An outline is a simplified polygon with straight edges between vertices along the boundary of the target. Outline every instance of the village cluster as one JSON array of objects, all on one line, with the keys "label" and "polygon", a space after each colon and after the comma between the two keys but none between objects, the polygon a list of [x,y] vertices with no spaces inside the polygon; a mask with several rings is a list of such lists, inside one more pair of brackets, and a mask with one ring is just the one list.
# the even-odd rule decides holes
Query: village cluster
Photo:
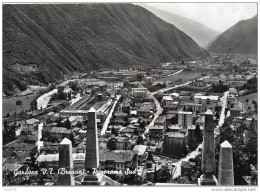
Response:
[{"label": "village cluster", "polygon": [[[107,69],[66,77],[63,81],[49,86],[41,96],[32,105],[31,109],[20,114],[9,114],[4,117],[4,131],[3,160],[4,184],[57,185],[157,185],[161,183],[215,184],[234,184],[233,158],[227,159],[232,153],[231,141],[220,142],[219,165],[215,166],[215,152],[214,141],[221,133],[221,128],[227,119],[234,131],[242,125],[246,126],[257,125],[257,102],[241,101],[239,97],[253,92],[249,84],[257,80],[257,66],[256,59],[233,55],[215,56],[207,61],[184,61],[164,63],[150,68]],[[51,170],[55,173],[60,169],[73,170],[75,174],[38,174],[13,174],[18,171],[39,170],[45,168],[47,172]],[[36,94],[34,90],[29,88],[22,95],[29,95]],[[95,168],[95,174],[83,174],[78,170],[86,170],[92,173]],[[245,142],[247,139],[248,129],[244,129],[243,133]],[[228,169],[220,163],[230,162]],[[218,180],[215,176],[218,169]]]}]

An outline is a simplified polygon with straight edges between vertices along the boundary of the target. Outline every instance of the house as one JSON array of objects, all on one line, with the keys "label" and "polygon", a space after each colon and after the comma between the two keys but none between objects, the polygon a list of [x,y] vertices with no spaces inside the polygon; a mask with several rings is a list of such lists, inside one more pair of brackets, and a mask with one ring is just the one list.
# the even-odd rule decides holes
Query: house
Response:
[{"label": "house", "polygon": [[107,174],[113,179],[117,179],[120,181],[122,181],[130,175],[128,175],[125,174],[125,170],[129,169],[130,170],[135,170],[137,166],[137,160],[138,158],[136,152],[128,150],[122,151],[123,150],[119,150],[115,151],[108,152],[102,151],[104,152],[100,151],[99,156],[99,163],[100,161],[99,168],[101,170],[113,170],[117,171],[118,174],[113,174],[111,175]]},{"label": "house", "polygon": [[151,114],[150,109],[148,108],[143,108],[145,107],[138,109],[137,111],[137,115],[138,117],[149,118]]},{"label": "house", "polygon": [[[108,149],[107,147],[108,141],[110,138],[103,137],[99,137],[98,139],[99,143],[99,148],[101,149],[105,149],[103,150]],[[79,148],[79,150],[84,149],[86,149],[81,146],[78,146]],[[83,143],[82,145],[84,145]]]},{"label": "house", "polygon": [[147,97],[148,92],[147,88],[132,88],[132,96],[135,98],[143,98]]},{"label": "house", "polygon": [[58,143],[44,142],[44,145],[40,147],[40,150],[41,154],[55,154],[59,152],[59,145]]},{"label": "house", "polygon": [[199,104],[201,104],[214,107],[217,106],[219,99],[219,97],[217,96],[209,96],[195,95],[194,98],[194,103]]},{"label": "house", "polygon": [[21,140],[25,143],[34,144],[35,145],[37,141],[38,140],[36,136],[32,135],[20,135],[19,138]]},{"label": "house", "polygon": [[129,98],[125,98],[122,105],[122,112],[129,114],[131,110],[131,99]]},{"label": "house", "polygon": [[25,121],[25,122],[21,124],[21,131],[28,133],[33,133],[37,131],[38,129],[39,120],[34,118],[30,119],[29,119]]},{"label": "house", "polygon": [[64,138],[70,138],[72,133],[72,131],[73,130],[62,127],[43,127],[42,132],[42,138],[55,137],[59,140],[61,141]]},{"label": "house", "polygon": [[135,131],[135,130],[130,128],[126,128],[124,129],[123,129],[119,132],[122,134],[129,134],[133,135]]},{"label": "house", "polygon": [[19,153],[19,154],[24,153],[36,153],[37,151],[37,146],[35,144],[25,143],[21,140],[19,139],[17,140],[15,140],[5,145],[3,145],[3,150],[9,150]]},{"label": "house", "polygon": [[147,150],[147,146],[145,145],[136,145],[133,149],[133,151],[137,152],[138,156],[138,161],[142,163],[145,162],[148,155]]},{"label": "house", "polygon": [[113,146],[109,146],[109,144],[107,144],[107,148],[108,147],[114,150],[131,150],[132,140],[128,139],[130,138],[125,137],[121,137],[117,136],[119,137],[113,137],[108,140],[108,143],[112,143],[110,144]]},{"label": "house", "polygon": [[170,96],[163,96],[162,101],[163,108],[164,107],[168,107],[167,106],[173,105],[174,99]]},{"label": "house", "polygon": [[164,133],[164,126],[158,125],[153,125],[155,126],[151,126],[149,130],[152,136],[153,135],[163,135]]},{"label": "house", "polygon": [[166,123],[166,117],[164,116],[160,116],[155,120],[154,124],[159,126],[163,126],[165,129]]}]

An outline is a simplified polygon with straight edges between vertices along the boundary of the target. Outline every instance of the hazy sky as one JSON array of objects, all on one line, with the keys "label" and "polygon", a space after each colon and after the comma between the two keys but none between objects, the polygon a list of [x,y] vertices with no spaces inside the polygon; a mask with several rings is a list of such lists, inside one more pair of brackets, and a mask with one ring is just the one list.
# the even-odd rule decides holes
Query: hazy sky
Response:
[{"label": "hazy sky", "polygon": [[158,9],[159,9],[174,13],[181,16],[192,19],[220,32],[224,31],[241,20],[248,19],[252,17],[257,14],[257,3],[145,3]]}]

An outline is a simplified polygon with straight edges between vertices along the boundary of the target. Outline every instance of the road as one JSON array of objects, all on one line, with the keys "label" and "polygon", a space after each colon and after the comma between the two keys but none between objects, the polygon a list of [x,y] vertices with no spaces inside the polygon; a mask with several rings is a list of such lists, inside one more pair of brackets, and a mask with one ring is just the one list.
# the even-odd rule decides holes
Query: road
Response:
[{"label": "road", "polygon": [[37,99],[37,108],[38,110],[42,110],[42,109],[46,108],[50,100],[52,95],[56,93],[57,93],[57,89],[53,89],[53,90],[49,92],[44,94]]},{"label": "road", "polygon": [[171,76],[175,75],[183,71],[183,69],[180,70],[172,74],[167,75],[168,77]]},{"label": "road", "polygon": [[[178,85],[172,87],[168,87],[160,89],[154,92],[152,92],[153,95],[159,92],[164,92],[169,91],[173,89],[177,89],[176,88],[184,86],[192,83],[192,81],[188,81],[188,82]],[[206,79],[211,77],[209,76],[204,76],[206,77],[199,78],[196,80],[201,80]]]},{"label": "road", "polygon": [[224,124],[225,116],[225,111],[227,104],[227,98],[229,94],[229,91],[227,91],[223,94],[225,95],[220,99],[222,103],[222,108],[219,121],[218,126],[220,127]]},{"label": "road", "polygon": [[43,146],[43,141],[40,141],[40,140],[42,137],[42,135],[43,123],[40,123],[38,126],[38,140],[36,146],[37,144],[37,148],[39,152],[40,151],[40,147]]},{"label": "road", "polygon": [[181,175],[181,166],[180,168],[182,161],[187,161],[191,158],[196,158],[194,157],[198,156],[199,152],[198,151],[198,146],[197,149],[190,153],[184,158],[181,159],[177,162],[172,164],[175,165],[175,173],[174,171],[172,179],[176,178]]},{"label": "road", "polygon": [[[149,131],[150,127],[154,125],[155,120],[157,119],[160,114],[162,114],[163,110],[163,109],[160,104],[158,100],[156,99],[152,93],[148,91],[148,94],[151,95],[153,100],[156,107],[156,113],[154,115],[153,119],[150,124],[146,127],[146,129],[144,133],[150,132]],[[146,88],[139,82],[137,82],[139,87],[144,88]]]},{"label": "road", "polygon": [[113,113],[116,105],[121,97],[121,95],[117,95],[116,98],[117,96],[116,100],[113,105],[104,123],[101,131],[101,135],[104,135],[107,130],[107,128]]}]

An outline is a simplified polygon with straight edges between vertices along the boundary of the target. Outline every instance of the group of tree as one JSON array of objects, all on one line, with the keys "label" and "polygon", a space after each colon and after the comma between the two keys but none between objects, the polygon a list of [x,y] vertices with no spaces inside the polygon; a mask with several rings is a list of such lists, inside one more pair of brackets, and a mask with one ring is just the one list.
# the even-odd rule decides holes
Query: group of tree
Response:
[{"label": "group of tree", "polygon": [[[244,176],[251,176],[252,178],[250,182],[253,183],[257,183],[257,179],[253,174],[252,176],[252,171],[251,166],[256,167],[257,165],[257,127],[254,119],[248,127],[244,124],[234,129],[230,127],[231,118],[227,118],[220,131],[220,135],[218,136],[216,148],[217,152],[219,151],[220,144],[226,140],[232,145],[233,153],[234,176],[235,185],[246,185],[247,183],[244,178]],[[216,157],[217,162],[219,157]]]},{"label": "group of tree", "polygon": [[201,142],[202,144],[203,139],[203,135],[201,130],[199,124],[197,124],[195,129],[193,133],[191,132],[189,132],[187,139],[188,139],[188,143],[189,151],[192,151],[196,149]]},{"label": "group of tree", "polygon": [[167,140],[167,138],[165,138],[163,144],[163,154],[168,155],[174,157],[182,157],[186,155],[187,155],[188,152],[187,147],[184,141],[182,142],[177,142],[179,141],[174,142],[173,140]]},{"label": "group of tree", "polygon": [[243,86],[238,89],[241,90],[246,89],[248,90],[247,94],[253,93],[257,92],[257,77],[255,77],[253,78],[248,80]]},{"label": "group of tree", "polygon": [[15,124],[10,126],[8,125],[7,121],[4,121],[3,137],[3,144],[6,144],[10,142],[15,140],[16,138],[16,126]]},{"label": "group of tree", "polygon": [[223,85],[222,83],[217,84],[213,83],[211,88],[211,92],[218,93],[222,93],[226,91],[228,91],[228,89],[229,89],[227,85]]}]

